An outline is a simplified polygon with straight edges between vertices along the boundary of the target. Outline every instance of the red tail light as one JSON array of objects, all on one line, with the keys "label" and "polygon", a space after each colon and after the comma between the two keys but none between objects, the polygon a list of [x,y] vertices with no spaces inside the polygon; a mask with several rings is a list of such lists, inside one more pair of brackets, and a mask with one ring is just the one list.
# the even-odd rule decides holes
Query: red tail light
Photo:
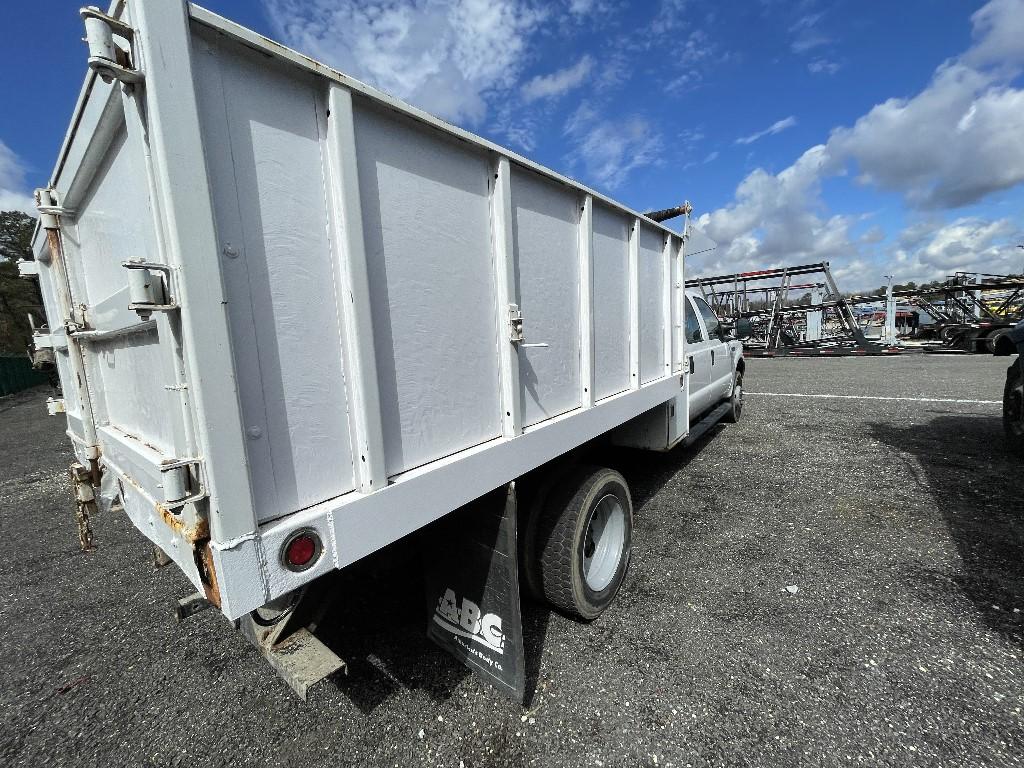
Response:
[{"label": "red tail light", "polygon": [[286,541],[282,548],[282,562],[289,569],[293,571],[303,571],[313,566],[319,558],[322,551],[322,543],[316,531],[309,529],[303,529],[293,533]]}]

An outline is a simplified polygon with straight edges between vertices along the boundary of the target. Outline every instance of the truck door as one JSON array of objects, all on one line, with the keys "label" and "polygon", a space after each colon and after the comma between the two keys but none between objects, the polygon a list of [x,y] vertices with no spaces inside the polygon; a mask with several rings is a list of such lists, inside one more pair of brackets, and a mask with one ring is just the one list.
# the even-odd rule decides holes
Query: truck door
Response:
[{"label": "truck door", "polygon": [[687,362],[689,369],[689,407],[691,420],[702,412],[711,404],[710,399],[711,370],[712,366],[710,344],[702,324],[694,307],[692,297],[686,296],[684,301],[685,313],[685,327]]},{"label": "truck door", "polygon": [[712,309],[703,298],[695,296],[692,299],[700,315],[708,338],[707,344],[710,358],[710,373],[708,406],[713,405],[730,394],[732,377],[732,366],[728,346],[724,339],[719,319]]}]

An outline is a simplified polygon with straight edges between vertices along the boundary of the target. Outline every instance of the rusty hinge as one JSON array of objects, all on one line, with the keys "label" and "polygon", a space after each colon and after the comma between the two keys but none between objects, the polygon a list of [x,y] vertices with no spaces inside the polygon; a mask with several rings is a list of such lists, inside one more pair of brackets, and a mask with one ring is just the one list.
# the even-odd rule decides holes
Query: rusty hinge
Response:
[{"label": "rusty hinge", "polygon": [[[129,85],[140,83],[144,80],[144,74],[135,67],[132,46],[135,34],[134,29],[124,22],[106,14],[96,7],[91,6],[80,9],[80,14],[84,22],[86,35],[84,41],[88,44],[89,52],[88,65],[107,83],[117,80]],[[127,44],[127,50],[116,43],[115,37],[119,38]]]},{"label": "rusty hinge", "polygon": [[196,502],[207,497],[208,493],[205,486],[202,460],[194,457],[189,459],[169,459],[160,464],[161,480],[165,505],[168,509],[177,509],[187,504]]}]

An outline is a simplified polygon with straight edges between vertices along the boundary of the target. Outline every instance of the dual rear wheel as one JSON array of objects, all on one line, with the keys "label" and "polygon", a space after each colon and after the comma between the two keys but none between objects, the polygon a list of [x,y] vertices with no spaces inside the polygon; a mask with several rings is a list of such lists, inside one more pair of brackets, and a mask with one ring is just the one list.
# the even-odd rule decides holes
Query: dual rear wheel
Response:
[{"label": "dual rear wheel", "polygon": [[611,469],[581,465],[565,476],[552,477],[538,495],[528,521],[524,562],[526,580],[534,595],[566,615],[583,620],[594,620],[605,610],[617,594],[629,565],[632,537],[632,501],[628,486],[621,474]]}]

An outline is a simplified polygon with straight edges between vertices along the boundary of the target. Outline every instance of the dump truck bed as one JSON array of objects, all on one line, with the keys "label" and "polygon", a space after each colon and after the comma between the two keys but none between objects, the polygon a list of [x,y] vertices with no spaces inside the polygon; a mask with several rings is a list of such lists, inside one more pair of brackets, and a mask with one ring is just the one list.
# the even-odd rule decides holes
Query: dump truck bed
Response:
[{"label": "dump truck bed", "polygon": [[[56,352],[69,431],[79,463],[122,498],[126,514],[230,618],[236,618],[332,569],[342,567],[659,405],[678,397],[677,423],[687,429],[684,339],[678,331],[685,242],[678,234],[585,187],[195,6],[178,3],[118,3],[108,13],[123,24],[122,56],[112,63],[95,57],[50,186],[40,194],[42,218],[34,246],[50,328],[45,340]],[[288,536],[303,528],[318,532],[325,554],[302,573],[285,569],[277,554]]]}]

